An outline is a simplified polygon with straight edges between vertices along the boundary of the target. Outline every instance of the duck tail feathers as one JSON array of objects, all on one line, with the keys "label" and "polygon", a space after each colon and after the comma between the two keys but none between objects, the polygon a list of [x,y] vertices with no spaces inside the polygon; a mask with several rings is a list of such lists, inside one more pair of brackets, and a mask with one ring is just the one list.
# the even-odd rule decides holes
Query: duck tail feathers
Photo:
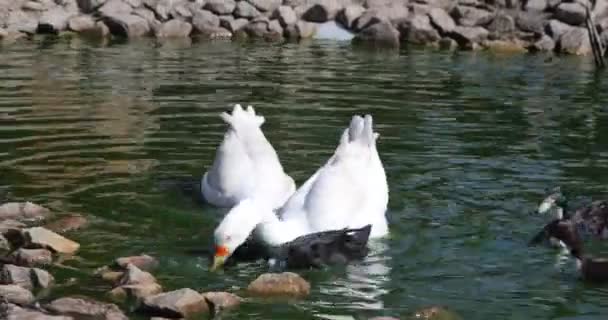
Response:
[{"label": "duck tail feathers", "polygon": [[220,116],[224,122],[235,128],[239,127],[243,123],[253,124],[259,128],[265,121],[265,117],[256,114],[252,106],[249,105],[245,111],[240,104],[235,104],[231,114],[224,112],[221,113]]}]

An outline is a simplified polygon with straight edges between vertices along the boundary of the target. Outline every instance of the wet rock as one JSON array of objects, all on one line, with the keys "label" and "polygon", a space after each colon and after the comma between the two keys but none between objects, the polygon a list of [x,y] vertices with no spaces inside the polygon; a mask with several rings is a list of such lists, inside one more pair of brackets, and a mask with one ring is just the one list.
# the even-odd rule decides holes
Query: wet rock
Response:
[{"label": "wet rock", "polygon": [[131,264],[142,270],[149,271],[153,270],[158,267],[159,263],[157,259],[151,256],[143,254],[145,255],[132,256],[126,257],[122,257],[115,260],[115,265],[120,268],[126,269],[130,263]]},{"label": "wet rock", "polygon": [[433,306],[429,307],[422,308],[414,312],[412,316],[413,319],[436,320],[463,320],[460,316],[446,308],[441,306]]},{"label": "wet rock", "polygon": [[282,273],[267,273],[261,275],[251,283],[249,285],[247,289],[251,294],[262,296],[307,296],[310,292],[310,284],[300,276],[297,274],[289,272]]},{"label": "wet rock", "polygon": [[235,19],[231,16],[227,16],[224,18],[220,18],[220,26],[233,33],[241,29],[249,23],[249,21],[248,20],[243,18]]},{"label": "wet rock", "polygon": [[551,37],[547,35],[543,35],[540,40],[537,41],[528,47],[528,50],[532,52],[545,51],[545,52],[552,51],[554,50],[555,46],[555,42]]},{"label": "wet rock", "polygon": [[302,19],[303,19],[309,22],[323,23],[334,18],[338,12],[341,8],[337,2],[333,0],[320,1],[320,2],[313,5],[303,14]]},{"label": "wet rock", "polygon": [[2,253],[2,254],[11,250],[11,246],[9,242],[4,236],[5,235],[0,234],[0,253]]},{"label": "wet rock", "polygon": [[[27,226],[23,223],[15,220],[8,219],[6,220],[0,221],[0,234],[4,234],[10,231],[16,231],[20,233],[20,230]],[[4,31],[8,33],[5,29]]]},{"label": "wet rock", "polygon": [[36,266],[41,266],[48,265],[52,264],[52,254],[49,250],[45,249],[27,249],[21,248],[11,253],[8,257],[14,264],[21,266],[31,267]]},{"label": "wet rock", "polygon": [[524,8],[526,11],[544,11],[547,7],[547,0],[527,0],[525,5]]},{"label": "wet rock", "polygon": [[556,41],[565,33],[572,29],[573,27],[558,20],[552,19],[547,24],[545,29],[547,34],[552,37],[553,40]]},{"label": "wet rock", "polygon": [[6,299],[7,302],[19,305],[28,305],[32,303],[35,299],[32,293],[28,290],[20,286],[14,285],[0,285],[0,300]]},{"label": "wet rock", "polygon": [[[68,28],[73,31],[80,32],[93,29],[95,26],[95,21],[91,16],[87,15],[81,15],[72,17],[68,21]],[[53,224],[46,224],[46,228],[56,232],[62,232],[54,229]]]},{"label": "wet rock", "polygon": [[581,25],[585,22],[586,16],[586,12],[584,7],[580,3],[574,2],[563,2],[556,8],[554,16],[559,20],[568,24],[576,26]]},{"label": "wet rock", "polygon": [[10,284],[17,285],[28,290],[32,290],[34,286],[31,280],[31,269],[29,268],[16,266],[16,265],[5,264],[2,268],[0,272],[0,284]]},{"label": "wet rock", "polygon": [[150,31],[150,27],[145,19],[139,16],[131,14],[112,14],[105,17],[103,21],[109,29],[111,34],[121,37],[134,38],[141,37],[147,35]]},{"label": "wet rock", "polygon": [[30,271],[31,280],[34,286],[41,289],[45,289],[50,287],[54,284],[55,280],[53,276],[45,270],[37,268],[32,268]]},{"label": "wet rock", "polygon": [[126,285],[143,284],[156,283],[155,277],[151,274],[147,272],[143,271],[134,265],[133,264],[129,264],[123,276],[120,281],[120,285]]},{"label": "wet rock", "polygon": [[487,26],[488,31],[499,34],[507,34],[511,33],[515,31],[515,19],[511,16],[503,12],[498,12],[491,23]]},{"label": "wet rock", "polygon": [[246,0],[248,1],[257,9],[262,12],[272,12],[274,11],[281,5],[282,1],[280,0]]},{"label": "wet rock", "polygon": [[513,40],[485,40],[480,43],[485,48],[490,51],[501,53],[522,53],[527,51],[525,45],[521,41]]},{"label": "wet rock", "polygon": [[187,317],[204,312],[208,312],[208,306],[203,296],[197,292],[191,289],[185,288],[156,295],[145,298],[140,308],[142,312],[152,316],[158,316],[170,318],[176,318]]},{"label": "wet rock", "polygon": [[84,298],[64,297],[55,300],[45,306],[47,310],[53,313],[70,316],[80,319],[80,318],[87,319],[89,318],[94,319],[119,320],[129,320],[126,316],[116,305],[104,303]]},{"label": "wet rock", "polygon": [[441,33],[446,34],[453,31],[456,25],[454,21],[450,15],[444,10],[440,8],[434,8],[430,10],[429,15],[430,21]]},{"label": "wet rock", "polygon": [[237,307],[241,302],[241,298],[234,294],[226,292],[207,292],[202,294],[209,306],[209,310],[215,310],[216,313],[222,310],[231,309]]},{"label": "wet rock", "polygon": [[55,7],[43,13],[40,19],[37,31],[40,33],[51,33],[56,34],[62,31],[66,30],[68,23],[69,18],[74,14],[70,12],[67,12],[64,8],[60,7]]},{"label": "wet rock", "polygon": [[249,37],[257,38],[261,38],[263,37],[268,33],[269,29],[269,20],[268,20],[264,18],[260,18],[262,19],[257,19],[253,20],[246,25],[243,29]]},{"label": "wet rock", "polygon": [[410,43],[417,44],[426,44],[435,42],[439,40],[440,36],[438,32],[432,27],[429,16],[423,15],[416,15],[412,20],[399,25],[399,29],[402,39],[403,39]]},{"label": "wet rock", "polygon": [[317,24],[304,21],[298,21],[295,26],[297,31],[298,37],[302,39],[312,38],[315,35],[317,31]]},{"label": "wet rock", "polygon": [[452,34],[451,32],[451,37],[455,40],[461,48],[469,50],[474,49],[476,44],[486,39],[489,33],[487,30],[481,27],[467,27],[457,26]]},{"label": "wet rock", "polygon": [[75,320],[74,318],[66,316],[58,316],[46,314],[37,310],[28,309],[17,306],[12,304],[8,304],[7,312],[7,316],[6,320]]},{"label": "wet rock", "polygon": [[192,26],[190,23],[177,19],[173,19],[166,22],[161,26],[156,34],[157,38],[165,38],[184,37],[188,37],[192,30]]},{"label": "wet rock", "polygon": [[141,301],[146,298],[155,295],[162,293],[162,286],[156,283],[146,283],[144,284],[122,285],[111,290],[108,295],[114,301],[118,302],[122,302],[130,300]]},{"label": "wet rock", "polygon": [[105,4],[100,7],[97,11],[103,15],[124,14],[129,14],[133,11],[133,7],[126,3],[121,0],[108,0]]},{"label": "wet rock", "polygon": [[[6,203],[0,206],[0,221],[9,219],[21,221],[26,220],[41,220],[47,218],[51,214],[50,210],[36,204],[29,202],[9,202],[11,203]],[[12,11],[7,22],[9,28],[14,25],[21,31],[30,33],[34,33],[38,26],[38,20],[31,15],[26,14],[21,11]],[[22,20],[20,21],[12,21],[14,20]]]},{"label": "wet rock", "polygon": [[76,252],[80,246],[79,244],[62,236],[42,227],[33,227],[35,228],[24,229],[23,232],[27,248],[46,248],[59,253],[71,254]]},{"label": "wet rock", "polygon": [[372,25],[380,22],[387,19],[378,13],[378,11],[372,10],[367,10],[361,15],[352,23],[351,28],[352,29],[358,32]]},{"label": "wet rock", "polygon": [[237,3],[233,0],[207,0],[204,6],[204,9],[208,10],[218,15],[223,15],[232,14],[235,9]]},{"label": "wet rock", "polygon": [[587,31],[585,28],[574,27],[566,32],[559,38],[558,47],[560,52],[569,54],[580,55],[585,55],[591,53],[591,46]]},{"label": "wet rock", "polygon": [[236,8],[234,12],[234,16],[238,18],[241,18],[252,19],[256,17],[261,16],[261,14],[253,5],[246,1],[241,1],[237,3]]},{"label": "wet rock", "polygon": [[278,34],[279,35],[282,37],[283,31],[283,29],[279,21],[277,20],[270,20],[268,24],[268,28],[269,32]]},{"label": "wet rock", "polygon": [[124,272],[118,271],[109,271],[105,272],[100,275],[103,280],[115,284],[119,283],[122,278],[124,274]]},{"label": "wet rock", "polygon": [[451,12],[452,17],[457,21],[459,25],[467,27],[471,27],[485,25],[492,21],[493,15],[490,11],[469,6],[457,5]]},{"label": "wet rock", "polygon": [[[58,233],[63,233],[79,229],[87,225],[88,222],[86,218],[81,215],[77,214],[67,215],[68,216],[61,217],[56,220],[51,222],[44,225],[45,228]],[[83,15],[71,18],[68,22],[68,25],[71,30],[78,32],[84,30],[89,30],[95,27],[95,22],[91,16]]]},{"label": "wet rock", "polygon": [[192,24],[195,31],[201,33],[205,33],[211,30],[214,30],[219,27],[220,19],[215,15],[209,11],[205,10],[200,10],[194,13]]},{"label": "wet rock", "polygon": [[275,12],[273,16],[273,18],[278,19],[282,26],[292,25],[296,23],[297,21],[297,17],[294,10],[291,7],[287,6],[280,6]]},{"label": "wet rock", "polygon": [[357,4],[349,5],[338,12],[335,19],[339,23],[343,26],[348,29],[352,28],[354,22],[364,13],[366,9],[362,6]]}]

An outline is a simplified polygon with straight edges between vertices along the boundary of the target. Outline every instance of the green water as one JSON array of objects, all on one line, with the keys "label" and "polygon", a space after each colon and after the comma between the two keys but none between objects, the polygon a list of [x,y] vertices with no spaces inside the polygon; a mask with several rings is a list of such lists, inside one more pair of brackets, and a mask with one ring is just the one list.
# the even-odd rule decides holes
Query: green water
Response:
[{"label": "green water", "polygon": [[559,257],[555,250],[526,247],[526,242],[545,220],[527,214],[542,198],[545,188],[559,185],[578,194],[603,197],[608,180],[608,87],[603,74],[594,74],[592,59],[525,55],[499,56],[482,53],[409,50],[388,53],[352,49],[348,44],[314,43],[286,45],[215,43],[157,45],[147,41],[103,45],[76,40],[25,42],[0,49],[0,198],[35,201],[60,212],[79,212],[90,218],[89,227],[67,234],[82,245],[78,260],[65,262],[79,271],[53,268],[58,284],[49,298],[70,294],[82,294],[102,299],[110,287],[90,275],[94,269],[120,256],[145,253],[158,257],[162,266],[154,273],[166,290],[188,287],[201,291],[226,290],[238,293],[267,268],[261,263],[245,264],[218,274],[207,272],[207,257],[191,253],[196,249],[209,249],[212,231],[223,211],[199,204],[177,187],[179,181],[198,178],[211,163],[225,127],[217,115],[236,103],[251,104],[268,119],[263,129],[277,151],[287,172],[301,184],[334,150],[340,134],[354,113],[372,113],[380,133],[379,148],[390,186],[389,218],[392,237],[377,245],[368,260],[345,268],[301,273],[313,284],[309,299],[275,303],[251,298],[238,309],[223,315],[223,319],[357,319],[379,315],[404,316],[425,305],[446,305],[467,319],[603,319],[608,311],[608,285],[590,285],[578,281],[572,261]]}]

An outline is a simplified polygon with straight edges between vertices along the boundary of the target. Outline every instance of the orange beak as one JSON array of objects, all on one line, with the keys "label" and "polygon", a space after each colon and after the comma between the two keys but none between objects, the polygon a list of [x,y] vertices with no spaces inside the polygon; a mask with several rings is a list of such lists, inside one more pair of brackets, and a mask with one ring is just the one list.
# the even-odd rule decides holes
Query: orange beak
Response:
[{"label": "orange beak", "polygon": [[230,254],[229,249],[225,246],[220,245],[216,245],[215,249],[215,253],[212,266],[210,270],[210,271],[214,271],[221,267],[223,265]]}]

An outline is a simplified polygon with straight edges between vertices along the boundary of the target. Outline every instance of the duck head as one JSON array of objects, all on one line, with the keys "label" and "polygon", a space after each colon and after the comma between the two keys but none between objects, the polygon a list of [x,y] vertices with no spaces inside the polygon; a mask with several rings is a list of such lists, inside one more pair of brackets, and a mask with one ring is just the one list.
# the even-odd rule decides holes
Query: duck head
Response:
[{"label": "duck head", "polygon": [[551,193],[541,202],[538,208],[535,213],[542,214],[546,214],[554,210],[554,219],[561,219],[565,218],[565,209],[567,205],[567,199],[561,191],[561,187],[556,187],[558,188],[553,189]]},{"label": "duck head", "polygon": [[252,199],[245,199],[236,205],[227,213],[214,232],[214,239],[215,251],[210,271],[214,271],[222,267],[226,261],[234,252],[238,247],[246,241],[261,219],[258,213],[259,207]]}]

